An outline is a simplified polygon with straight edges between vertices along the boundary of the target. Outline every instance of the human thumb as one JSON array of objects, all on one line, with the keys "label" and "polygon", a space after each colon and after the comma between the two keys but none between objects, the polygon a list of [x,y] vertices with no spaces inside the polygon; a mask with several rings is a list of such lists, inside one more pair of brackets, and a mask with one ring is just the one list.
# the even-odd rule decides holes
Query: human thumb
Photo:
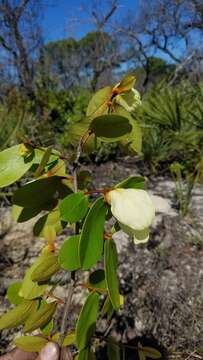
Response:
[{"label": "human thumb", "polygon": [[59,360],[60,353],[59,348],[57,344],[52,342],[48,342],[45,347],[41,350],[36,360]]}]

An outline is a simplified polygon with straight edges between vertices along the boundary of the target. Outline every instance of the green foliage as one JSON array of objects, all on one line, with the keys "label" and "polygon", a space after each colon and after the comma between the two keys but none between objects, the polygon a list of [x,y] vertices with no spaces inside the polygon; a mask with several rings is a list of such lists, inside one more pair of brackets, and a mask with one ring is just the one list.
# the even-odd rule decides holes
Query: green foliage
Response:
[{"label": "green foliage", "polygon": [[74,235],[65,240],[60,250],[59,255],[59,262],[61,267],[69,271],[74,271],[80,268],[80,262],[78,248],[79,248],[79,244],[80,236],[78,235]]},{"label": "green foliage", "polygon": [[38,336],[22,336],[20,337],[15,339],[15,345],[22,350],[28,352],[40,352],[43,347],[47,344],[48,340],[45,338]]},{"label": "green foliage", "polygon": [[105,273],[108,291],[110,299],[112,303],[113,309],[118,310],[120,306],[120,297],[118,285],[118,280],[116,270],[117,272],[117,255],[116,246],[112,239],[110,239],[105,241],[104,250],[104,259]]},{"label": "green foliage", "polygon": [[88,296],[84,305],[81,311],[79,318],[77,322],[76,331],[76,343],[78,350],[82,350],[88,346],[91,338],[95,330],[96,324],[97,315],[99,303],[99,294],[95,292],[91,292]]},{"label": "green foliage", "polygon": [[60,204],[60,209],[61,219],[67,222],[72,223],[79,221],[83,219],[88,209],[88,197],[83,194],[83,192],[77,192],[77,193],[69,195],[68,196],[64,198]]},{"label": "green foliage", "polygon": [[92,206],[88,213],[83,225],[80,238],[79,245],[79,252],[81,268],[84,269],[88,269],[95,265],[102,255],[103,249],[103,236],[105,219],[107,210],[104,202],[102,198],[98,198]]},{"label": "green foliage", "polygon": [[[53,149],[52,145],[43,147],[27,142],[10,148],[0,153],[0,185],[5,186],[14,183],[24,175],[29,177],[29,182],[25,181],[22,186],[15,191],[12,197],[14,218],[19,222],[34,218],[34,235],[43,238],[47,243],[36,260],[26,271],[22,282],[11,285],[8,290],[7,299],[16,306],[1,317],[0,322],[0,329],[15,327],[21,325],[24,333],[31,333],[36,330],[37,337],[25,336],[16,339],[16,345],[26,351],[34,350],[38,351],[49,341],[56,341],[61,347],[75,344],[78,351],[77,359],[95,359],[94,351],[97,343],[94,339],[97,318],[107,316],[107,321],[111,319],[114,311],[119,309],[123,304],[123,298],[120,294],[117,273],[118,264],[116,247],[112,237],[119,223],[113,224],[112,217],[113,212],[108,199],[108,192],[114,189],[140,189],[144,189],[144,178],[133,176],[124,180],[112,189],[91,190],[90,183],[90,174],[85,171],[79,171],[81,154],[83,150],[95,151],[102,148],[102,143],[107,141],[111,143],[115,141],[121,146],[129,148],[134,152],[141,152],[142,136],[139,123],[132,113],[140,101],[139,95],[133,88],[135,77],[128,75],[113,87],[107,87],[97,92],[90,101],[84,118],[65,120],[69,130],[69,142],[74,150],[74,156],[68,156],[70,174],[66,169],[64,157],[60,152]],[[73,293],[78,286],[85,288],[88,294],[76,323],[75,330],[67,332],[66,321],[69,315]],[[63,279],[63,273],[70,271],[71,282],[66,299],[61,299],[53,292]],[[54,315],[58,306],[65,303],[60,332],[55,332]],[[65,227],[69,228],[68,233],[72,235],[67,238],[59,249],[55,245],[55,241]],[[87,38],[84,46],[91,47],[96,38],[92,35]],[[91,270],[88,277],[81,276],[83,283],[78,282],[82,270]],[[120,353],[115,348],[109,349],[112,358]],[[106,300],[100,310],[100,301],[101,295]],[[59,278],[53,285],[52,278],[56,273]],[[75,43],[68,43],[69,48],[75,47]],[[92,269],[99,262],[99,269]]]}]

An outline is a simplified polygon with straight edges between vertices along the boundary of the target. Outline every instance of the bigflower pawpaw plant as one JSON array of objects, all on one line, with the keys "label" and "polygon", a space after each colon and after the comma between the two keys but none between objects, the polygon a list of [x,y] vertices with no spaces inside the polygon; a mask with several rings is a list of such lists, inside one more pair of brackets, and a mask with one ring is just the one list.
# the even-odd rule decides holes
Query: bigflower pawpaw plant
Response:
[{"label": "bigflower pawpaw plant", "polygon": [[[108,189],[88,189],[87,172],[80,170],[80,155],[89,146],[99,147],[103,142],[119,142],[139,153],[141,149],[141,131],[139,125],[130,113],[140,104],[140,95],[133,88],[135,80],[134,76],[127,76],[119,83],[113,87],[106,87],[98,91],[89,102],[85,119],[81,123],[78,140],[74,158],[68,158],[68,173],[66,169],[66,157],[51,147],[44,148],[30,142],[22,143],[0,152],[0,186],[5,187],[17,181],[25,175],[32,179],[14,192],[12,200],[13,206],[13,215],[16,221],[22,223],[32,218],[36,219],[33,230],[35,235],[45,239],[47,243],[40,255],[26,272],[22,282],[13,283],[7,290],[7,297],[13,307],[0,318],[0,330],[22,326],[24,335],[15,339],[15,345],[26,351],[39,351],[49,341],[55,341],[61,346],[71,346],[72,355],[79,360],[94,359],[99,340],[107,342],[109,359],[120,359],[121,350],[115,349],[116,344],[113,338],[99,339],[95,332],[97,319],[107,316],[108,322],[115,311],[123,305],[123,298],[119,291],[117,268],[118,263],[116,246],[112,234],[121,229],[128,234],[132,235],[136,244],[147,241],[149,236],[149,228],[154,217],[154,207],[148,194],[144,189],[144,178],[133,176]],[[75,329],[69,327],[68,321],[74,292],[80,286],[87,289],[87,296],[76,322]],[[139,344],[136,350],[142,360],[149,356],[154,359],[160,357],[159,351]],[[67,285],[67,295],[63,300],[56,295],[57,287],[67,276],[66,272],[71,272],[70,281]],[[70,228],[70,235],[58,249],[56,238],[66,227]],[[63,307],[61,325],[59,331],[55,331],[54,316],[59,307]],[[111,224],[106,232],[106,223]],[[99,268],[95,268],[99,261]]]}]

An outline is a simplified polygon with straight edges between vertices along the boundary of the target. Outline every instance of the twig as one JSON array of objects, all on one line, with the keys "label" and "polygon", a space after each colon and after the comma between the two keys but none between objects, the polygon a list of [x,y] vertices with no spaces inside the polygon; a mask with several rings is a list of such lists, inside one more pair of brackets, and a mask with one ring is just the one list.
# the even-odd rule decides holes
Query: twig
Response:
[{"label": "twig", "polygon": [[[66,334],[67,322],[68,315],[70,310],[72,299],[75,287],[75,271],[71,271],[71,282],[68,288],[63,311],[62,320],[61,324],[59,341],[58,342],[60,347],[61,345],[61,348]],[[80,140],[77,149],[76,154],[76,158],[73,169],[73,180],[74,192],[77,192],[78,190],[77,172],[79,165],[79,160],[81,155],[82,147],[84,143],[84,135]],[[79,230],[77,222],[75,225],[75,234],[78,234]],[[61,355],[61,360],[62,360],[62,353]],[[86,138],[86,133],[85,135],[85,140]],[[88,135],[89,137],[89,132]]]}]

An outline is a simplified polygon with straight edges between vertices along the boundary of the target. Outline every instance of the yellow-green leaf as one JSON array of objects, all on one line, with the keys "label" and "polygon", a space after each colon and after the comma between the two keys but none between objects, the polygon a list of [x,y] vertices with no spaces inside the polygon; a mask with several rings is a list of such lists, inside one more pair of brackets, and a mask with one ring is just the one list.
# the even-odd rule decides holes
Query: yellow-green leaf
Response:
[{"label": "yellow-green leaf", "polygon": [[53,274],[54,275],[60,268],[60,266],[58,262],[58,256],[54,255],[55,254],[51,254],[46,257],[42,257],[42,262],[38,264],[38,265],[32,273],[31,276],[31,280],[35,282],[43,282],[49,280]]},{"label": "yellow-green leaf", "polygon": [[21,303],[11,310],[10,310],[6,313],[0,318],[0,330],[13,328],[23,324],[31,313],[36,310],[38,303],[38,301],[29,301],[23,300]]},{"label": "yellow-green leaf", "polygon": [[20,349],[27,352],[39,352],[47,343],[48,341],[49,340],[39,336],[22,336],[20,337],[15,339],[15,345]]},{"label": "yellow-green leaf", "polygon": [[18,294],[26,299],[33,299],[38,297],[42,295],[46,289],[48,285],[46,284],[40,285],[37,283],[32,281],[32,274],[34,271],[38,266],[40,264],[44,261],[46,261],[46,260],[49,255],[50,254],[45,253],[43,254],[42,254],[26,272],[25,276],[23,280],[21,288]]},{"label": "yellow-green leaf", "polygon": [[110,87],[108,86],[97,91],[95,95],[93,96],[88,105],[86,114],[87,116],[92,118],[92,119],[96,117],[106,113],[108,108],[108,102],[110,99],[112,92],[112,87]]},{"label": "yellow-green leaf", "polygon": [[57,304],[56,302],[52,302],[54,303],[46,304],[48,303],[43,303],[37,311],[29,316],[24,326],[24,332],[31,332],[34,330],[44,326],[45,325],[51,320],[56,310]]},{"label": "yellow-green leaf", "polygon": [[20,179],[30,168],[31,167],[34,160],[34,154],[27,158],[23,157],[20,153],[20,148],[22,144],[21,145],[17,145],[9,148],[1,152],[0,153],[0,187],[4,187],[9,185]]},{"label": "yellow-green leaf", "polygon": [[8,287],[6,297],[12,305],[13,304],[17,305],[20,304],[23,300],[23,298],[18,295],[20,294],[18,294],[22,284],[22,282],[16,282],[14,283],[13,283]]}]

